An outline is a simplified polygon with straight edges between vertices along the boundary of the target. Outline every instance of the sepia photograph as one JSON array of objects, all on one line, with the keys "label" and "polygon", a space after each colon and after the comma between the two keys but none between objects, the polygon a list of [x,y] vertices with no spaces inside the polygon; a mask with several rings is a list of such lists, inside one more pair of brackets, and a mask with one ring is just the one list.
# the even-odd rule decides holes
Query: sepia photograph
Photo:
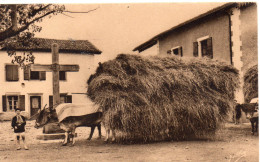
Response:
[{"label": "sepia photograph", "polygon": [[54,161],[71,162],[91,161],[134,162],[254,162],[259,162],[258,95],[258,21],[257,2],[221,2],[149,1],[94,1],[65,1],[54,2],[34,1],[9,2],[4,0],[0,5],[0,162],[50,162]]}]

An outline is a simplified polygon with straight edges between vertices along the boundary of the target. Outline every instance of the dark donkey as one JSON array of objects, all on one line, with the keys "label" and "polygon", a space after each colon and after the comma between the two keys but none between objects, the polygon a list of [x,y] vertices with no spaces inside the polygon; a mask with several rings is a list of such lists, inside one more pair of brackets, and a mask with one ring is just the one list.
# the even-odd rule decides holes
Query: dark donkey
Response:
[{"label": "dark donkey", "polygon": [[[77,127],[85,126],[86,127],[91,127],[91,132],[89,136],[88,140],[91,140],[93,134],[96,126],[97,128],[98,126],[99,134],[99,138],[101,138],[101,126],[102,112],[95,112],[97,113],[86,114],[88,115],[76,116],[71,116],[67,117],[59,123],[60,128],[64,130],[65,132],[65,138],[63,143],[64,147],[68,143],[70,139],[69,134],[71,134],[72,140],[72,145],[76,144],[75,143],[75,131]],[[36,120],[35,128],[39,128],[43,126],[52,121],[58,121],[56,110],[51,107],[49,108],[45,108],[39,112],[39,114]]]},{"label": "dark donkey", "polygon": [[[258,103],[246,103],[244,104],[237,104],[235,109],[237,114],[241,114],[241,110],[246,113],[246,118],[250,120],[252,129],[252,132],[250,132],[254,135],[255,131],[257,134],[258,130]],[[241,118],[241,115],[240,116]]]}]

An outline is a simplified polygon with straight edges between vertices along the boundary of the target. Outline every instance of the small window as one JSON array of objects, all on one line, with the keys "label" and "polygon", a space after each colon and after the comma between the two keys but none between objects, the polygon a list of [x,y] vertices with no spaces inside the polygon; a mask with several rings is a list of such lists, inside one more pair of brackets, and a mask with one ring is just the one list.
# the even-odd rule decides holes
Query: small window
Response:
[{"label": "small window", "polygon": [[207,45],[207,40],[204,40],[200,42],[201,44],[201,53],[202,57],[207,56],[208,55],[207,50],[208,46]]},{"label": "small window", "polygon": [[25,95],[3,95],[2,98],[2,109],[4,112],[8,112],[15,111],[16,108],[20,108],[21,111],[25,111]]},{"label": "small window", "polygon": [[[62,94],[60,96],[60,102],[63,103],[72,103],[72,95],[68,95]],[[53,96],[49,96],[49,106],[53,106]]]},{"label": "small window", "polygon": [[66,72],[64,71],[59,71],[59,80],[66,80]]},{"label": "small window", "polygon": [[30,80],[46,80],[46,72],[44,71],[30,71]]},{"label": "small window", "polygon": [[182,47],[181,46],[177,46],[177,47],[172,48],[168,54],[172,54],[176,56],[181,56],[182,57],[183,56],[182,51]]},{"label": "small window", "polygon": [[18,106],[18,96],[7,96],[7,111],[14,111]]},{"label": "small window", "polygon": [[46,80],[46,72],[44,71],[32,71],[31,72],[30,67],[25,67],[24,70],[24,80]]},{"label": "small window", "polygon": [[40,78],[39,71],[30,71],[30,79],[33,80],[39,80]]},{"label": "small window", "polygon": [[213,58],[213,50],[212,37],[207,36],[197,39],[197,42],[193,42],[193,55],[196,57],[206,57],[204,56],[211,58]]},{"label": "small window", "polygon": [[6,65],[5,69],[6,67],[6,81],[18,81],[19,80],[18,69],[18,65]]},{"label": "small window", "polygon": [[174,55],[179,55],[179,51],[177,47],[176,49],[173,49],[172,51]]}]

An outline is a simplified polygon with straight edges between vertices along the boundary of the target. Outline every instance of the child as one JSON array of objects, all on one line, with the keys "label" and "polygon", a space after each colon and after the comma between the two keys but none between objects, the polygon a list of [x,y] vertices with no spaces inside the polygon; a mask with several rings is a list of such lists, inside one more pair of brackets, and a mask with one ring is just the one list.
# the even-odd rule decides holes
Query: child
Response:
[{"label": "child", "polygon": [[20,150],[21,149],[20,144],[20,139],[24,140],[23,141],[25,150],[28,150],[28,147],[26,146],[25,135],[25,128],[26,122],[25,117],[20,114],[21,113],[20,109],[17,108],[15,111],[16,112],[16,116],[13,117],[12,122],[12,126],[14,129],[15,136],[16,140],[17,150]]}]

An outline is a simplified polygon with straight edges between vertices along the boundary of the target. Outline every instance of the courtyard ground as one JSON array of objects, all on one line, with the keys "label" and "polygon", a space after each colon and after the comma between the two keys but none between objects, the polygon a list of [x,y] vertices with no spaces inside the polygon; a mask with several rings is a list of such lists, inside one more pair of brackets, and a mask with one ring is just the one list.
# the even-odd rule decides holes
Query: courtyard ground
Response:
[{"label": "courtyard ground", "polygon": [[[90,128],[78,128],[76,131],[78,136],[74,147],[66,146],[61,146],[61,140],[49,141],[36,140],[36,135],[41,133],[43,129],[35,129],[33,126],[35,121],[29,121],[26,128],[29,150],[16,150],[13,138],[13,130],[11,129],[10,122],[0,122],[0,161],[46,161],[125,161],[192,161],[196,162],[205,161],[210,161],[214,162],[218,161],[241,162],[255,162],[259,161],[259,142],[258,135],[252,136],[250,132],[250,124],[246,123],[239,125],[235,125],[232,123],[226,123],[224,128],[218,132],[214,140],[178,141],[164,142],[160,142],[149,144],[138,144],[128,145],[105,143],[101,140],[97,139],[98,135],[96,130],[92,140],[88,141],[86,140],[90,132]],[[102,132],[105,136],[104,128]]]}]

